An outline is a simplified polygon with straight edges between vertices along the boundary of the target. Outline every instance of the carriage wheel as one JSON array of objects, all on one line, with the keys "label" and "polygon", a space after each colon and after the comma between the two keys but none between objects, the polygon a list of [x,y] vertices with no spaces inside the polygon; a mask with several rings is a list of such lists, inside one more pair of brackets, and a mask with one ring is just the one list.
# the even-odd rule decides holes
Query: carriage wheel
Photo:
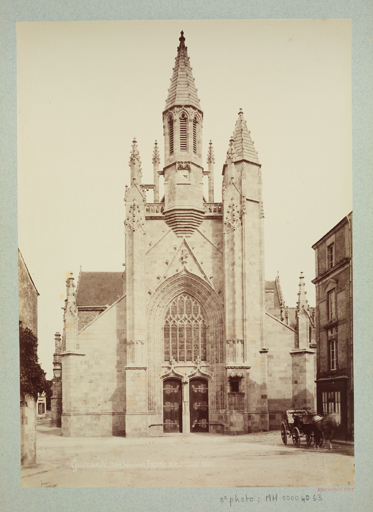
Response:
[{"label": "carriage wheel", "polygon": [[287,445],[287,431],[286,427],[284,423],[282,423],[281,426],[281,437],[284,444]]},{"label": "carriage wheel", "polygon": [[301,446],[300,445],[300,432],[298,428],[296,427],[294,427],[292,431],[292,438],[293,444],[297,447]]},{"label": "carriage wheel", "polygon": [[307,433],[306,436],[306,440],[308,446],[312,445],[313,441],[313,433]]}]

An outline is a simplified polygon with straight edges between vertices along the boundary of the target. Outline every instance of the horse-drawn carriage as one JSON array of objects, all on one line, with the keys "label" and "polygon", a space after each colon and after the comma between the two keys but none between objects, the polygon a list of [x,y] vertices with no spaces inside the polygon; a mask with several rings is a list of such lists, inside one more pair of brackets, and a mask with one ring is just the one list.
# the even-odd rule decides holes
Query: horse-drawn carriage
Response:
[{"label": "horse-drawn carriage", "polygon": [[315,418],[320,419],[322,418],[316,415],[317,414],[306,410],[290,409],[284,412],[283,421],[281,425],[281,437],[284,444],[287,445],[288,437],[292,439],[293,444],[297,447],[300,447],[301,438],[305,438],[307,445],[311,445],[316,442],[317,447],[321,447],[323,443],[323,435],[316,428]]}]

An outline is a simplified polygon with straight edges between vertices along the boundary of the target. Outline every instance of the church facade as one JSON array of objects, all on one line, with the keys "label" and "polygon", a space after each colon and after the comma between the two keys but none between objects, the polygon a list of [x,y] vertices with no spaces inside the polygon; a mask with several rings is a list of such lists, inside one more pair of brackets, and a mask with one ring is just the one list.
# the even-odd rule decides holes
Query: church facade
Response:
[{"label": "church facade", "polygon": [[[181,33],[171,83],[163,113],[164,147],[163,167],[156,142],[153,154],[154,184],[143,184],[140,157],[136,140],[131,144],[129,185],[125,189],[125,272],[81,272],[76,287],[72,275],[67,281],[63,336],[56,336],[55,360],[62,365],[61,417],[63,435],[113,435],[142,436],[176,432],[208,432],[237,434],[280,427],[282,410],[295,406],[315,410],[315,346],[313,342],[314,315],[307,303],[302,274],[300,280],[297,306],[293,312],[293,323],[283,301],[279,280],[265,282],[264,269],[264,211],[262,197],[261,165],[241,109],[238,115],[223,167],[222,201],[214,203],[214,156],[211,141],[207,151],[207,170],[203,165],[202,131],[203,115],[189,61],[183,33]],[[208,178],[208,197],[206,202],[203,192],[203,176]],[[164,179],[164,197],[160,197],[159,180]],[[153,203],[146,202],[149,189],[153,191]]]}]

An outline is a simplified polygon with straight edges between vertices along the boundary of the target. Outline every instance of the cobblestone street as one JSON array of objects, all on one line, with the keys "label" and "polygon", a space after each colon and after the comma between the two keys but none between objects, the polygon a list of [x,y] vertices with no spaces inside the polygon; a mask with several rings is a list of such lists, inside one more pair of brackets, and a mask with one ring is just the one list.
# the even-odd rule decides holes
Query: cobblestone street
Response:
[{"label": "cobblestone street", "polygon": [[282,443],[279,431],[237,436],[226,436],[203,434],[174,434],[145,438],[130,438],[112,437],[108,438],[62,437],[60,429],[52,428],[46,423],[37,426],[37,467],[21,470],[21,487],[251,487],[354,486],[354,467],[353,446],[349,444],[333,444],[333,449],[308,447],[303,439],[299,449],[290,444],[286,446]]}]

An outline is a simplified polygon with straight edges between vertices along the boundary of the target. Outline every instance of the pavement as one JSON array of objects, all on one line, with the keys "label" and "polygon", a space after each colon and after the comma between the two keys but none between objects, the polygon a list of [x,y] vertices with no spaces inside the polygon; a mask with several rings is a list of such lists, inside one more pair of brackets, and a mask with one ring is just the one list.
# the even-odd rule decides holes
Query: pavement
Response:
[{"label": "pavement", "polygon": [[21,487],[195,487],[325,487],[354,485],[354,443],[333,443],[333,449],[309,447],[303,439],[299,448],[281,443],[280,431],[275,431],[235,436],[226,436],[214,434],[165,434],[158,437],[136,438],[110,437],[63,437],[59,428],[51,427],[47,419],[37,425],[37,463],[34,467],[21,469]]}]

